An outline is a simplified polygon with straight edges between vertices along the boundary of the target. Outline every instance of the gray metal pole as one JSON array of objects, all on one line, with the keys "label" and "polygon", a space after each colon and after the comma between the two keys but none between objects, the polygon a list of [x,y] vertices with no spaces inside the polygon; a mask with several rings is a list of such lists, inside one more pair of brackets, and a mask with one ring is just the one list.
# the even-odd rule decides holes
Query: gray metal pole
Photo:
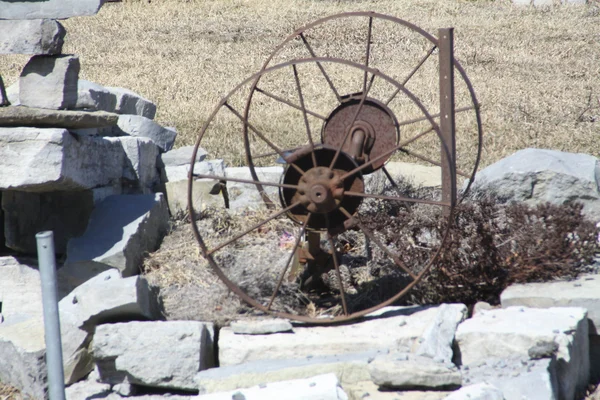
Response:
[{"label": "gray metal pole", "polygon": [[37,248],[42,289],[43,313],[44,319],[46,350],[46,360],[50,400],[65,400],[64,379],[60,325],[57,290],[55,252],[52,231],[46,231],[36,234]]}]

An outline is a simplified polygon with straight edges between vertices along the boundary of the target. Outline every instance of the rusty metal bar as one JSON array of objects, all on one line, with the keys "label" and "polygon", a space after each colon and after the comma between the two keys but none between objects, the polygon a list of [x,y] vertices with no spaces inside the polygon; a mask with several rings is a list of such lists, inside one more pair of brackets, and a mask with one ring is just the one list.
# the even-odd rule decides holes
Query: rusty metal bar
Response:
[{"label": "rusty metal bar", "polygon": [[[439,28],[439,72],[440,94],[440,130],[442,141],[441,155],[442,173],[442,201],[455,205],[457,200],[455,164],[456,153],[455,134],[455,109],[454,86],[454,65],[453,42],[453,28]],[[445,208],[445,213],[449,214],[451,210]],[[448,169],[443,167],[448,165]]]}]

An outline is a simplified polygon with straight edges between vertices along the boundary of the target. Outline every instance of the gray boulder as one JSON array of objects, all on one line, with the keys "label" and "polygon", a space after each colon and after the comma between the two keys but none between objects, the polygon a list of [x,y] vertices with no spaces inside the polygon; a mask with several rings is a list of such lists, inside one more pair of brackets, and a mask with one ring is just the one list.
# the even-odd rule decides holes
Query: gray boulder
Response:
[{"label": "gray boulder", "polygon": [[26,1],[0,0],[0,19],[10,19],[14,20],[47,18],[52,19],[64,19],[76,16],[92,15],[96,14],[104,2],[104,0],[47,0],[42,2],[34,1]]},{"label": "gray boulder", "polygon": [[151,139],[142,137],[115,137],[122,145],[125,153],[123,175],[123,184],[125,193],[140,193],[147,194],[152,193],[154,188],[158,186],[160,181],[159,173],[157,167],[157,162],[160,149]]},{"label": "gray boulder", "polygon": [[212,351],[214,333],[212,324],[193,321],[156,321],[154,322],[132,322],[100,325],[96,329],[93,341],[93,352],[102,382],[117,384],[127,380],[131,383],[144,386],[169,388],[187,390],[197,390],[193,379],[199,371],[215,366]]},{"label": "gray boulder", "polygon": [[[70,109],[75,107],[77,100],[77,84],[79,76],[80,65],[78,57],[67,55],[56,55],[54,56],[33,56],[25,66],[21,72],[19,88],[19,96],[20,104],[25,106],[54,109]],[[40,4],[38,3],[11,3],[14,4]]]},{"label": "gray boulder", "polygon": [[502,202],[516,201],[531,204],[547,202],[558,204],[575,201],[583,203],[585,214],[594,220],[600,219],[599,167],[597,158],[586,154],[576,154],[544,149],[525,149],[497,162],[478,172],[474,184],[473,190],[478,193],[491,192]]},{"label": "gray boulder", "polygon": [[67,258],[64,266],[61,271],[71,283],[76,284],[83,282],[103,271],[112,268],[118,269],[123,277],[131,276],[139,273],[139,269],[145,253],[156,250],[167,230],[169,218],[166,202],[162,193],[150,195],[131,195],[111,196],[99,203],[92,213],[88,227],[83,236],[69,240],[67,248]]},{"label": "gray boulder", "polygon": [[99,110],[110,112],[116,112],[117,96],[104,87],[98,84],[85,80],[79,79],[77,85],[77,100],[75,106],[76,109]]},{"label": "gray boulder", "polygon": [[[161,157],[162,162],[165,167],[172,166],[179,166],[190,165],[193,152],[194,146],[185,146],[175,149],[171,150],[162,154]],[[198,163],[205,160],[208,153],[203,148],[199,147],[196,157],[195,163]]]},{"label": "gray boulder", "polygon": [[[121,114],[128,114],[141,116],[150,119],[154,119],[156,112],[156,105],[150,101],[142,97],[138,94],[130,90],[117,87],[104,87],[107,91],[116,97],[116,102],[114,112]],[[113,111],[112,109],[107,111]]]},{"label": "gray boulder", "polygon": [[35,19],[31,20],[0,20],[0,54],[18,54],[49,55],[61,53],[66,31],[62,25],[57,21],[48,19]]},{"label": "gray boulder", "polygon": [[161,150],[161,152],[169,151],[173,146],[177,134],[174,130],[167,128],[161,126],[152,120],[142,116],[136,115],[121,115],[115,128],[116,136],[123,136],[127,135],[131,136],[144,137],[151,139]]},{"label": "gray boulder", "polygon": [[39,271],[37,269],[21,263],[16,258],[9,256],[4,257],[0,257],[0,292],[0,302],[2,302],[2,313],[4,317],[4,321],[0,326],[6,326],[33,318],[40,318],[43,314],[41,292],[41,283]]},{"label": "gray boulder", "polygon": [[123,163],[124,153],[120,142],[99,137],[79,136],[71,134],[66,129],[36,128],[0,128],[0,189],[42,192],[80,190],[108,186],[120,181],[123,171]]}]

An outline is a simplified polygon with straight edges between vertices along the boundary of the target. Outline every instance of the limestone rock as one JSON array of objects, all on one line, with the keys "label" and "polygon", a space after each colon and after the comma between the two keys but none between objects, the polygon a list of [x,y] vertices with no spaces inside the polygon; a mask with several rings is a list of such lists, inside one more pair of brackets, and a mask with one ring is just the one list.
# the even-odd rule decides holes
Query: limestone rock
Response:
[{"label": "limestone rock", "polygon": [[108,186],[120,180],[123,170],[123,162],[124,152],[119,142],[112,142],[100,137],[77,136],[70,133],[65,129],[37,128],[0,128],[0,189],[42,192],[80,190]]},{"label": "limestone rock", "polygon": [[85,80],[79,79],[77,85],[77,100],[75,106],[76,109],[99,110],[110,112],[116,112],[117,96],[104,87],[98,84]]},{"label": "limestone rock", "polygon": [[584,213],[594,220],[600,219],[599,167],[597,158],[586,154],[576,154],[544,149],[525,149],[495,163],[478,172],[474,184],[473,190],[480,192],[484,191],[493,193],[501,202],[520,201],[530,204],[536,204],[546,202],[557,204],[573,201],[581,202],[584,206]]},{"label": "limestone rock", "polygon": [[450,362],[437,362],[428,357],[410,355],[403,353],[393,353],[377,356],[369,365],[369,371],[373,382],[383,388],[404,389],[449,389],[460,387],[462,382],[461,374],[454,364]]},{"label": "limestone rock", "polygon": [[82,129],[111,126],[116,124],[119,116],[116,114],[104,112],[92,112],[61,110],[54,110],[39,108],[20,106],[12,106],[0,108],[0,126],[5,127],[30,127],[47,128],[58,127],[69,129]]},{"label": "limestone rock", "polygon": [[346,394],[340,386],[337,377],[333,374],[324,374],[305,379],[301,379],[272,383],[264,383],[248,388],[239,389],[231,391],[201,395],[195,399],[200,400],[278,400],[282,399],[291,400],[307,400],[311,399],[328,400],[347,400],[348,398]]},{"label": "limestone rock", "polygon": [[77,83],[79,75],[80,66],[78,57],[67,55],[56,55],[54,56],[33,56],[25,66],[21,72],[19,88],[19,97],[21,105],[32,107],[55,109],[69,109],[75,107],[77,100]]},{"label": "limestone rock", "polygon": [[557,381],[561,398],[570,399],[584,392],[589,378],[589,347],[587,313],[583,308],[560,308],[538,309],[518,307],[481,312],[459,325],[456,334],[456,340],[460,351],[462,364],[468,365],[487,361],[491,358],[507,358],[513,356],[529,357],[529,349],[540,342],[553,342],[558,344],[557,361]]},{"label": "limestone rock", "polygon": [[67,248],[67,259],[62,270],[72,281],[81,283],[103,271],[112,268],[117,268],[123,277],[131,276],[138,273],[144,254],[157,249],[168,227],[168,209],[162,193],[151,195],[132,195],[110,196],[96,206],[92,214],[86,231],[83,236],[69,240]]},{"label": "limestone rock", "polygon": [[460,307],[456,305],[442,304],[437,309],[437,314],[426,329],[414,354],[428,357],[437,361],[449,363],[452,361],[453,353],[452,347],[457,326],[467,317],[467,306]]},{"label": "limestone rock", "polygon": [[6,88],[6,92],[9,103],[14,106],[20,105],[19,96],[19,79],[12,84]]},{"label": "limestone rock", "polygon": [[[237,335],[229,328],[221,328],[219,338],[219,360],[221,366],[234,365],[261,359],[283,359],[324,356],[338,354],[355,353],[358,348],[363,351],[388,349],[394,352],[405,352],[416,351],[424,334],[431,324],[438,316],[437,307],[418,307],[388,307],[373,315],[350,325],[310,327],[299,325],[294,328],[294,333],[276,333],[268,335]],[[449,307],[464,310],[464,305],[456,304]]]},{"label": "limestone rock", "polygon": [[522,306],[536,308],[565,307],[579,307],[587,309],[587,315],[595,328],[596,332],[600,333],[600,275],[595,274],[583,275],[572,281],[555,281],[540,283],[516,284],[510,286],[503,291],[500,298],[503,309],[504,308],[515,306]]},{"label": "limestone rock", "polygon": [[104,87],[107,91],[116,97],[116,103],[114,111],[119,114],[128,114],[141,116],[150,119],[154,119],[156,112],[156,105],[150,101],[142,97],[138,94],[130,90],[117,87]]},{"label": "limestone rock", "polygon": [[429,390],[423,391],[419,390],[401,391],[391,391],[393,390],[380,391],[378,386],[369,380],[367,381],[362,381],[349,384],[343,384],[343,388],[348,395],[350,399],[357,400],[409,400],[442,400],[452,392],[446,391]]},{"label": "limestone rock", "polygon": [[144,137],[151,139],[157,146],[159,146],[162,152],[170,150],[173,146],[177,133],[173,130],[161,126],[152,120],[142,116],[136,115],[121,115],[118,120],[116,130],[117,136],[122,136],[127,135],[131,136]]},{"label": "limestone rock", "polygon": [[[386,163],[385,168],[396,182],[405,181],[416,187],[441,187],[441,171],[440,167],[434,166],[427,166],[411,163],[399,162],[394,161]],[[365,186],[370,189],[366,190],[370,193],[382,193],[392,187],[390,182],[383,170],[379,170],[364,177],[365,181]]]},{"label": "limestone rock", "polygon": [[237,334],[268,334],[282,332],[288,332],[293,330],[292,324],[288,320],[282,319],[263,319],[261,320],[247,320],[233,321],[230,326],[233,332]]},{"label": "limestone rock", "polygon": [[35,254],[37,250],[35,234],[42,231],[50,230],[54,231],[54,246],[57,254],[65,254],[68,240],[83,234],[86,228],[88,220],[94,207],[94,193],[90,190],[83,191],[59,191],[44,193],[38,193],[15,191],[5,191],[2,196],[2,209],[4,213],[4,234],[7,247],[24,253]]},{"label": "limestone rock", "polygon": [[33,20],[0,20],[0,54],[24,54],[43,55],[61,54],[63,44],[66,31],[62,25],[57,21],[46,19],[35,19]]},{"label": "limestone rock", "polygon": [[[264,207],[265,205],[255,184],[240,183],[232,181],[227,181],[227,190],[229,198],[229,204],[231,209],[243,209],[250,208],[255,209]],[[266,182],[279,183],[283,171],[283,167],[276,166],[272,167],[259,167],[255,169],[260,182]],[[227,178],[252,180],[252,176],[248,167],[231,167],[225,169],[225,174]],[[278,187],[270,186],[262,186],[272,202],[279,202]]]},{"label": "limestone rock", "polygon": [[368,369],[368,362],[382,352],[374,351],[337,355],[310,357],[306,357],[299,359],[271,360],[261,360],[235,365],[209,369],[200,372],[194,377],[201,393],[210,393],[231,390],[242,387],[248,387],[258,382],[277,382],[292,379],[307,378],[316,374],[335,373],[342,384],[349,384],[359,381],[370,380]]},{"label": "limestone rock", "polygon": [[480,383],[464,387],[454,392],[445,398],[444,400],[504,400],[504,396],[501,390],[494,386],[490,384],[486,383]]},{"label": "limestone rock", "polygon": [[[194,146],[186,146],[171,150],[162,154],[161,159],[165,167],[172,166],[179,166],[190,165],[193,152]],[[201,162],[205,160],[208,154],[206,150],[200,147],[199,148],[196,157],[195,163]]]},{"label": "limestone rock", "polygon": [[41,292],[41,284],[40,275],[38,270],[27,265],[20,263],[16,258],[9,256],[4,257],[0,257],[0,302],[2,302],[2,313],[4,317],[4,321],[1,326],[6,326],[33,318],[40,318],[43,314]]},{"label": "limestone rock", "polygon": [[193,321],[157,321],[153,322],[132,322],[100,325],[96,329],[93,341],[93,351],[102,381],[111,384],[121,383],[127,378],[130,383],[146,386],[191,390],[195,390],[194,376],[201,370],[214,366],[214,360],[209,359],[213,345],[212,340],[213,334],[208,331],[214,329],[212,324]]},{"label": "limestone rock", "polygon": [[151,139],[142,137],[120,137],[115,139],[119,141],[122,145],[125,153],[123,176],[125,186],[129,192],[149,194],[159,183],[159,176],[157,166],[158,155],[160,151],[157,145]]},{"label": "limestone rock", "polygon": [[[206,179],[214,180],[226,177],[225,170],[226,170],[224,162],[221,158],[214,160],[209,160],[197,162],[194,165],[194,174],[214,175],[214,178],[203,178]],[[165,164],[164,169],[163,180],[166,182],[186,181],[187,182],[190,170],[190,165],[188,164],[177,165]]]},{"label": "limestone rock", "polygon": [[76,400],[99,399],[103,398],[111,393],[111,386],[107,384],[88,380],[84,380],[73,384],[65,388],[65,392],[66,400]]},{"label": "limestone rock", "polygon": [[0,19],[18,20],[47,18],[52,19],[64,19],[76,16],[83,16],[96,14],[104,2],[104,0],[47,0],[42,2],[34,1],[26,1],[0,0]]}]

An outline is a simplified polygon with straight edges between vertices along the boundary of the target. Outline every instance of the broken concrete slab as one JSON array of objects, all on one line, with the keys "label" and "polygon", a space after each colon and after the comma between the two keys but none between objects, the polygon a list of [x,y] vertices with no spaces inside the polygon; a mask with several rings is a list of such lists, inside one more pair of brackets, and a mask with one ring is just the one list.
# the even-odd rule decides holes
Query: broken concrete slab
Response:
[{"label": "broken concrete slab", "polygon": [[57,21],[49,19],[34,19],[32,20],[0,20],[0,54],[19,54],[48,55],[61,54],[63,44],[66,31],[62,25]]},{"label": "broken concrete slab", "polygon": [[246,320],[233,321],[230,325],[233,332],[237,334],[267,334],[292,331],[293,327],[289,320],[276,318],[274,319]]},{"label": "broken concrete slab", "polygon": [[0,127],[29,127],[48,128],[59,127],[69,129],[83,129],[112,126],[117,124],[118,118],[117,114],[100,111],[91,112],[66,110],[55,110],[40,108],[21,106],[0,107]]},{"label": "broken concrete slab", "polygon": [[52,19],[64,19],[76,16],[83,16],[96,14],[104,2],[104,0],[47,0],[42,2],[34,1],[26,1],[0,0],[0,19],[16,20],[35,19],[45,18]]},{"label": "broken concrete slab", "polygon": [[[353,353],[358,349],[365,350],[388,350],[396,352],[415,352],[423,338],[423,334],[438,316],[437,307],[428,307],[413,306],[409,307],[388,307],[373,315],[351,325],[310,327],[299,325],[295,326],[293,333],[276,333],[268,335],[236,335],[231,328],[220,329],[219,344],[219,360],[221,366],[234,365],[261,359],[283,359]],[[449,307],[463,310],[465,306],[461,304],[453,304]],[[449,311],[449,317],[454,318],[457,314]]]},{"label": "broken concrete slab", "polygon": [[501,303],[503,308],[518,306],[537,308],[566,307],[581,307],[587,310],[587,315],[596,331],[600,334],[600,275],[596,274],[587,274],[581,276],[574,280],[568,281],[555,281],[540,283],[514,284],[505,289],[500,296]]},{"label": "broken concrete slab", "polygon": [[446,400],[504,400],[505,398],[502,391],[495,386],[484,382],[476,384],[463,387],[443,399]]},{"label": "broken concrete slab", "polygon": [[505,309],[483,311],[459,325],[456,334],[456,338],[462,364],[469,365],[486,361],[491,358],[508,358],[512,356],[529,357],[529,349],[541,342],[552,342],[558,344],[558,350],[555,356],[557,363],[557,376],[560,398],[573,398],[585,391],[589,376],[589,348],[587,312],[580,307],[539,309],[520,307],[510,307]]},{"label": "broken concrete slab", "polygon": [[91,215],[87,229],[82,236],[70,240],[67,247],[67,258],[61,271],[73,284],[82,283],[103,271],[112,268],[118,269],[123,277],[131,276],[139,273],[144,254],[157,249],[168,228],[169,216],[166,202],[162,193],[149,195],[130,195],[110,196],[98,204]]},{"label": "broken concrete slab", "polygon": [[71,109],[75,107],[77,100],[77,83],[79,76],[80,65],[78,57],[67,55],[53,55],[51,56],[33,56],[28,62],[23,69],[20,76],[19,91],[19,98],[21,105],[32,107],[46,108],[51,109]]},{"label": "broken concrete slab", "polygon": [[116,97],[116,104],[114,110],[114,112],[125,115],[126,114],[142,116],[148,119],[154,119],[156,112],[156,105],[133,91],[124,88],[116,87],[104,87],[107,91]]},{"label": "broken concrete slab", "polygon": [[[229,180],[227,183],[227,190],[229,198],[229,205],[231,209],[256,209],[265,207],[265,203],[262,198],[256,185],[236,182]],[[284,168],[277,166],[272,167],[261,167],[255,168],[259,182],[268,183],[279,183]],[[225,174],[227,178],[253,180],[249,167],[231,167],[225,169]],[[274,186],[265,186],[263,188],[271,201],[279,202],[279,188]]]},{"label": "broken concrete slab", "polygon": [[368,371],[368,362],[382,352],[374,350],[364,352],[339,355],[322,356],[280,360],[260,360],[242,364],[209,369],[200,372],[196,375],[195,380],[201,393],[210,393],[231,390],[242,387],[248,387],[253,385],[257,382],[276,382],[293,379],[307,378],[316,374],[335,373],[342,384],[351,384],[359,381],[370,380],[370,375]]},{"label": "broken concrete slab", "polygon": [[171,129],[163,127],[152,120],[142,116],[136,115],[120,115],[114,131],[116,136],[126,136],[124,135],[150,138],[161,150],[161,152],[169,151],[173,146],[177,133]]},{"label": "broken concrete slab", "polygon": [[324,374],[305,379],[301,379],[272,383],[264,383],[248,388],[239,389],[227,392],[215,393],[197,396],[196,400],[229,400],[233,399],[238,400],[278,400],[282,399],[291,400],[306,400],[310,399],[331,400],[347,400],[348,397],[341,387],[335,374]]},{"label": "broken concrete slab", "polygon": [[440,390],[450,390],[460,387],[462,383],[462,377],[457,367],[450,362],[437,362],[428,357],[418,356],[405,353],[398,353],[390,352],[389,354],[379,355],[369,364],[369,370],[372,381],[381,388],[400,389],[410,389],[425,390],[429,389]]},{"label": "broken concrete slab", "polygon": [[215,329],[212,324],[194,321],[154,321],[150,322],[132,322],[98,325],[93,340],[93,351],[101,379],[104,383],[117,384],[127,379],[130,383],[138,385],[186,390],[197,390],[194,378],[199,371],[214,366],[215,359],[211,359],[214,333],[208,332]]},{"label": "broken concrete slab", "polygon": [[124,152],[119,142],[112,142],[100,137],[79,136],[71,134],[68,130],[57,128],[0,128],[0,189],[40,192],[80,190],[108,186],[120,181],[123,171]]},{"label": "broken concrete slab", "polygon": [[117,101],[117,96],[101,85],[95,83],[87,80],[79,79],[77,85],[77,100],[74,108],[79,109],[102,111],[115,112]]}]

